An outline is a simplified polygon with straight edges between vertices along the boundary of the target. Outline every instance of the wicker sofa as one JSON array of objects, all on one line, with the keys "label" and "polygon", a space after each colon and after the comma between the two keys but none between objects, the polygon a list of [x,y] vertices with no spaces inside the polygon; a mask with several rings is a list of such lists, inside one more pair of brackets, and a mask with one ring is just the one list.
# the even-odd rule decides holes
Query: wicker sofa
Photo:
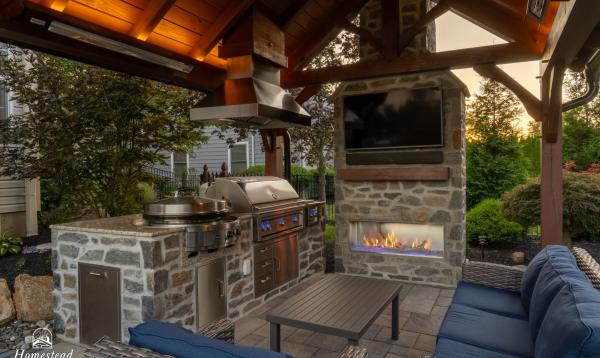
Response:
[{"label": "wicker sofa", "polygon": [[[124,357],[127,358],[155,358],[174,357],[178,358],[178,354],[174,353],[168,354],[169,349],[160,344],[156,344],[162,348],[162,353],[144,347],[112,341],[109,337],[103,337],[92,346],[85,351],[83,355],[88,358]],[[224,344],[217,342],[220,341],[231,345],[234,343],[235,329],[234,323],[227,319],[224,319],[208,324],[198,331],[197,334],[217,341],[214,342],[218,346]],[[367,349],[359,347],[347,345],[340,354],[338,358],[367,358]],[[255,349],[253,354],[262,356],[261,352]],[[264,351],[264,354],[279,354],[274,352]],[[193,354],[193,356],[209,356],[205,354]],[[178,341],[177,345],[182,345]],[[231,355],[238,357],[241,355]]]},{"label": "wicker sofa", "polygon": [[463,279],[458,286],[439,331],[434,357],[472,358],[549,357],[600,357],[600,266],[584,249],[574,248],[570,250],[564,246],[547,246],[525,267],[515,267],[479,262],[465,262],[463,269]]}]

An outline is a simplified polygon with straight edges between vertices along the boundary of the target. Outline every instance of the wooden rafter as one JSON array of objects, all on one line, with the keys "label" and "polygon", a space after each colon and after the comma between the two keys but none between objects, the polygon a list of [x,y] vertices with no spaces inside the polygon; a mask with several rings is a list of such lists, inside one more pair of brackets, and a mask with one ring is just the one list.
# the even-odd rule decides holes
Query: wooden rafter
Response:
[{"label": "wooden rafter", "polygon": [[441,0],[437,5],[432,8],[425,14],[416,21],[411,27],[407,29],[402,32],[398,41],[398,52],[401,53],[410,43],[418,33],[422,31],[423,28],[440,16],[447,12],[450,8],[448,4],[445,0]]},{"label": "wooden rafter", "polygon": [[600,8],[596,0],[573,0],[561,3],[550,32],[547,39],[545,49],[542,58],[542,76],[547,75],[547,72],[552,71],[554,65],[564,65],[569,66],[600,22]]},{"label": "wooden rafter", "polygon": [[381,53],[384,59],[392,59],[397,57],[399,53],[399,47],[400,19],[400,2],[397,0],[381,0],[381,9],[382,39],[382,46]]},{"label": "wooden rafter", "polygon": [[361,9],[368,0],[349,0],[344,2],[344,6],[339,8],[337,12],[331,14],[329,21],[316,28],[308,38],[302,39],[301,44],[288,55],[288,68],[293,69],[299,68],[305,65],[325,46],[336,36],[340,29],[339,24],[342,19],[349,19],[357,15]]},{"label": "wooden rafter", "polygon": [[475,65],[473,68],[476,72],[482,76],[489,78],[502,84],[514,93],[522,103],[528,114],[537,121],[542,121],[541,108],[541,101],[524,87],[505,72],[495,65],[493,64],[485,64],[483,65]]},{"label": "wooden rafter", "polygon": [[[446,0],[449,6],[457,13],[477,25],[492,32],[510,42],[512,41],[520,43],[533,51],[541,54],[544,47],[543,38],[537,32],[537,28],[532,28],[527,21],[527,14],[518,15],[504,6],[500,6],[495,2],[491,0]],[[534,25],[539,27],[539,24]]]},{"label": "wooden rafter", "polygon": [[139,18],[129,31],[129,35],[140,40],[145,41],[174,4],[176,0],[151,0]]},{"label": "wooden rafter", "polygon": [[504,44],[487,46],[434,53],[425,53],[417,55],[405,55],[392,61],[376,60],[363,61],[358,63],[335,67],[331,67],[301,71],[282,71],[281,79],[283,88],[292,88],[324,83],[353,80],[412,72],[471,67],[475,65],[495,63],[499,64],[535,60],[540,56],[531,52],[516,44]]},{"label": "wooden rafter", "polygon": [[189,53],[189,56],[198,59],[203,59],[221,39],[229,28],[243,15],[254,2],[254,0],[240,0],[238,1],[232,1],[221,13],[203,36],[201,40],[195,44]]},{"label": "wooden rafter", "polygon": [[294,0],[283,12],[282,14],[278,16],[278,20],[277,22],[280,28],[286,30],[291,24],[296,17],[304,7],[310,0]]}]

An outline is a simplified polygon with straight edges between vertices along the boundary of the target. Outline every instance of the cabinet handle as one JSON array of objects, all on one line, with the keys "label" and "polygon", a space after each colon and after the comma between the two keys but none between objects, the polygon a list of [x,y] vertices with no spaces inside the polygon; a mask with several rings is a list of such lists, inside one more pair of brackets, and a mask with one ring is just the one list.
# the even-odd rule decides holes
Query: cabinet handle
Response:
[{"label": "cabinet handle", "polygon": [[281,264],[279,259],[275,257],[274,259],[276,271],[280,271],[281,267]]},{"label": "cabinet handle", "polygon": [[270,277],[266,277],[265,279],[261,279],[260,282],[262,284],[263,284],[269,281],[270,279]]},{"label": "cabinet handle", "polygon": [[224,283],[225,282],[221,280],[217,280],[218,293],[220,297],[225,297]]},{"label": "cabinet handle", "polygon": [[102,278],[107,278],[107,273],[105,272],[102,273],[91,271],[90,270],[89,275]]}]

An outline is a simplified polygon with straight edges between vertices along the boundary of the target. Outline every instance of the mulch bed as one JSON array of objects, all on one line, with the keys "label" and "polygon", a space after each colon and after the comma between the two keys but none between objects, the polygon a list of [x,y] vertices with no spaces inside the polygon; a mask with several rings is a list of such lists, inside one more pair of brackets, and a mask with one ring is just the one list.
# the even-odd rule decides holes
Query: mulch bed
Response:
[{"label": "mulch bed", "polygon": [[[51,253],[49,251],[35,253],[11,255],[0,257],[0,278],[7,279],[10,289],[14,291],[14,280],[19,274],[26,273],[33,276],[46,275],[52,275],[51,264]],[[23,240],[24,247],[37,245],[50,242],[50,235],[42,235],[25,238]]]},{"label": "mulch bed", "polygon": [[[508,265],[515,265],[511,257],[512,254],[517,251],[521,251],[525,253],[525,265],[529,263],[532,258],[540,251],[540,243],[539,239],[525,239],[512,247],[506,248],[497,248],[483,247],[483,259],[482,256],[482,249],[478,246],[470,245],[467,250],[467,258],[474,261],[482,261]],[[596,260],[600,262],[600,242],[580,241],[574,241],[573,245],[587,250]]]}]

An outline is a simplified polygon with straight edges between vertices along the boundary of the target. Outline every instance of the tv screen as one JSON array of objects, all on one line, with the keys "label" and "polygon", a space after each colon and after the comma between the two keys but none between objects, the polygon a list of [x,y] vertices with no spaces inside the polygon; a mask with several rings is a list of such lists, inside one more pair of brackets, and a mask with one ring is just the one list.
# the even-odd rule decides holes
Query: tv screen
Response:
[{"label": "tv screen", "polygon": [[345,144],[347,150],[390,149],[395,148],[428,147],[436,147],[443,146],[442,95],[440,88],[424,88],[422,89],[403,89],[382,93],[348,96],[344,97],[344,110]]}]

